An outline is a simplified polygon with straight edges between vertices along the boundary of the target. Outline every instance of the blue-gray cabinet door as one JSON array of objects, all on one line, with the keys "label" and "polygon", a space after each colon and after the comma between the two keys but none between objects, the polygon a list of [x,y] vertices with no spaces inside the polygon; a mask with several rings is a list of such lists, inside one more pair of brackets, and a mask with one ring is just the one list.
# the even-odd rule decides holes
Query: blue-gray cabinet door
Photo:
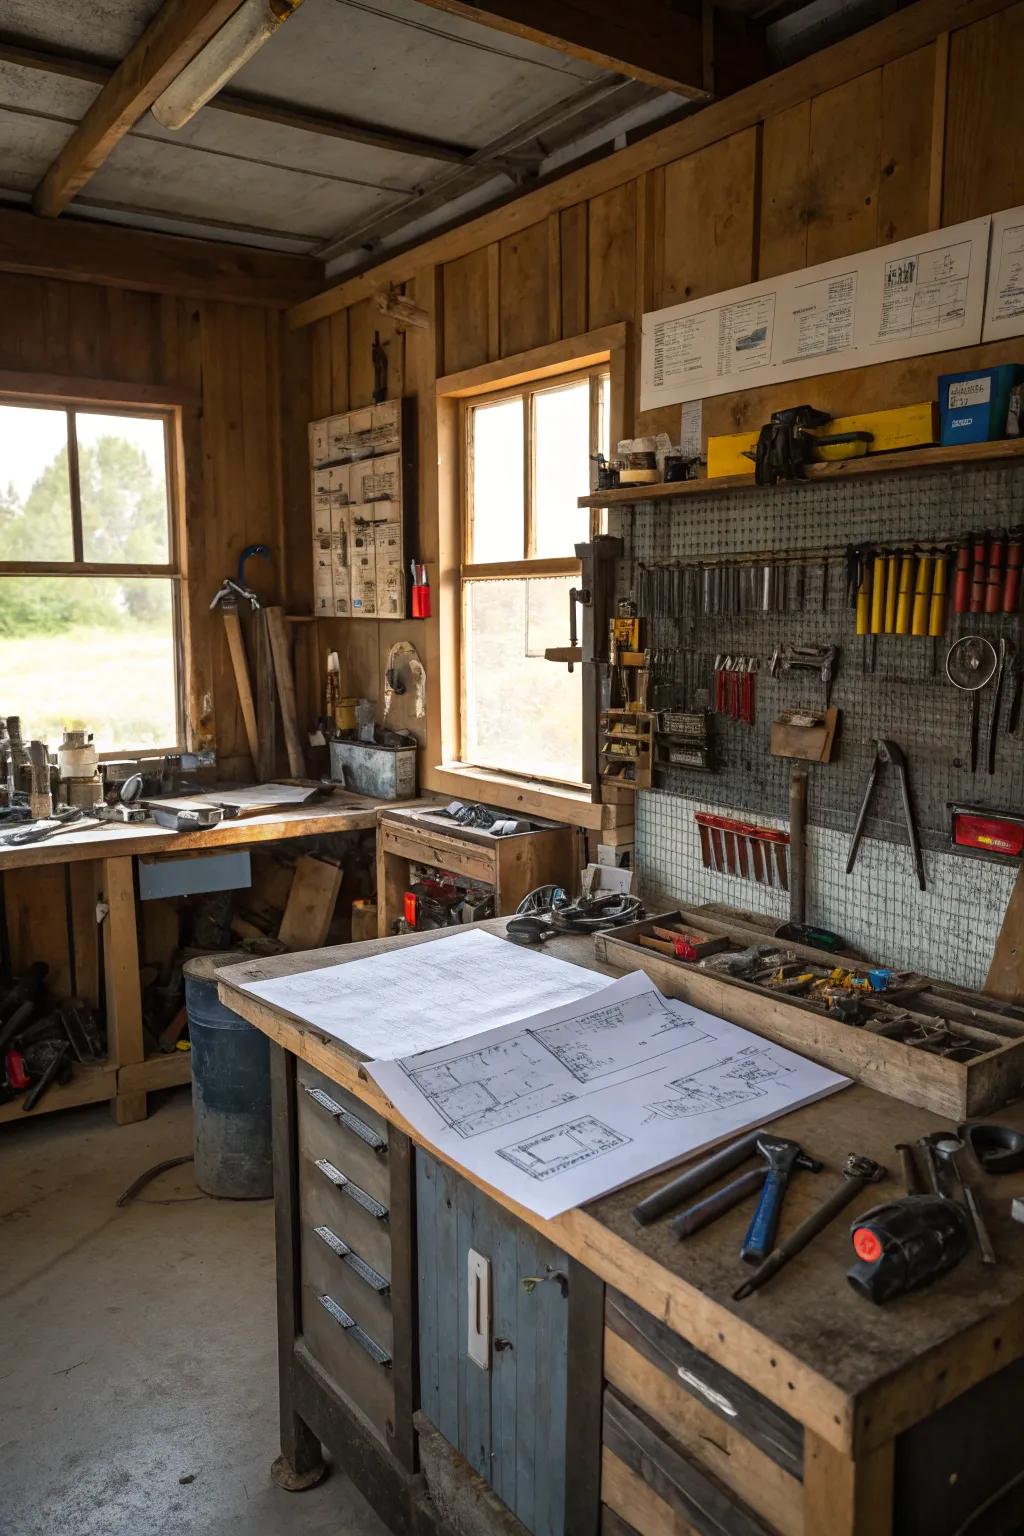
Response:
[{"label": "blue-gray cabinet door", "polygon": [[[445,1166],[416,1149],[420,1388],[421,1407],[446,1439],[455,1446],[534,1536],[562,1536],[565,1529],[568,1319],[568,1257]],[[491,1368],[481,1369],[468,1356],[469,1305],[468,1257],[471,1248],[490,1261]]]}]

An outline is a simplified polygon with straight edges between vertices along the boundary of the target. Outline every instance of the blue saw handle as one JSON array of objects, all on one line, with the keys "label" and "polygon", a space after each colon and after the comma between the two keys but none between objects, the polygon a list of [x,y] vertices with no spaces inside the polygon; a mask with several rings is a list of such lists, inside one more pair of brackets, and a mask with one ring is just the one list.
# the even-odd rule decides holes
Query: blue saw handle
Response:
[{"label": "blue saw handle", "polygon": [[770,1169],[765,1178],[761,1195],[740,1251],[741,1259],[749,1263],[759,1263],[772,1252],[789,1174]]}]

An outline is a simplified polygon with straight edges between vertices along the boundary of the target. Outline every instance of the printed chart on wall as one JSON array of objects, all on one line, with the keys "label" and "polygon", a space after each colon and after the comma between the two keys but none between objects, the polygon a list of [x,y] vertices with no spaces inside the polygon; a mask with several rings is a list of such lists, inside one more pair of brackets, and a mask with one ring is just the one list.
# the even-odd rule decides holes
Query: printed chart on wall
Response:
[{"label": "printed chart on wall", "polygon": [[990,224],[988,217],[645,315],[642,334],[641,410],[902,357],[975,344],[981,340]]},{"label": "printed chart on wall", "polygon": [[1018,207],[993,216],[988,290],[986,299],[983,338],[985,342],[1024,335],[1024,207]]},{"label": "printed chart on wall", "polygon": [[547,1219],[675,1162],[735,1132],[762,1123],[848,1085],[848,1080],[748,1031],[676,1000],[667,1000],[642,972],[608,983],[597,993],[442,1047],[368,1065],[367,1070],[402,1115],[441,1153],[537,1215]]}]

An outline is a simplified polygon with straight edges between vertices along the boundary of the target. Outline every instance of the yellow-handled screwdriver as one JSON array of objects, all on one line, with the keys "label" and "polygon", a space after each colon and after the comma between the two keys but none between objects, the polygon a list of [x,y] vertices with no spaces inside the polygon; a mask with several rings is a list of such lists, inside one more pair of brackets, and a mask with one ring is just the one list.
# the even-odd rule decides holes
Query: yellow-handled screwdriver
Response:
[{"label": "yellow-handled screwdriver", "polygon": [[941,637],[945,631],[945,607],[948,567],[948,556],[940,551],[935,554],[932,578],[928,633],[931,638]]},{"label": "yellow-handled screwdriver", "polygon": [[879,552],[874,557],[872,571],[871,632],[873,636],[882,633],[884,620],[886,572],[886,561]]},{"label": "yellow-handled screwdriver", "polygon": [[905,553],[901,558],[898,591],[895,633],[899,635],[909,635],[911,626],[911,595],[913,579],[914,559],[913,554]]},{"label": "yellow-handled screwdriver", "polygon": [[911,633],[916,637],[925,637],[928,632],[931,577],[933,560],[930,553],[924,552],[918,555],[916,580],[914,592]]}]

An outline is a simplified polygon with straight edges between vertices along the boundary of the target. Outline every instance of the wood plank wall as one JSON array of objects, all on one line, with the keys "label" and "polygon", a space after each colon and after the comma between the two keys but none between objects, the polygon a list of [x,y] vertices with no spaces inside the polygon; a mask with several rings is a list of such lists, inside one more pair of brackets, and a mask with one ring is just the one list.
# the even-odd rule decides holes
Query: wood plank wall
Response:
[{"label": "wood plank wall", "polygon": [[[436,444],[431,440],[435,378],[616,321],[639,322],[644,310],[681,302],[1024,203],[1024,158],[1008,126],[1010,109],[1024,91],[1024,4],[1017,3],[929,42],[725,136],[568,207],[552,187],[551,212],[528,227],[418,273],[405,290],[436,315],[436,334],[410,330],[404,340],[382,323],[392,361],[392,393],[400,380],[420,411],[420,556],[430,562],[436,552]],[[1014,342],[854,370],[706,401],[704,429],[715,434],[764,421],[772,409],[805,400],[845,413],[933,398],[937,373],[1019,357],[1024,343]],[[298,331],[310,356],[313,416],[370,400],[370,350],[375,314],[370,298]],[[436,660],[437,624],[321,620],[319,645],[339,647],[351,690],[377,698],[387,648],[402,635],[415,639],[426,661]],[[678,406],[638,416],[636,430],[679,432]],[[310,566],[307,509],[295,542],[296,581]],[[430,721],[430,745],[420,774],[429,787],[431,766],[440,761],[436,722]]]},{"label": "wood plank wall", "polygon": [[[248,543],[265,542],[275,553],[275,570],[254,559],[246,573],[268,601],[278,596],[287,580],[283,533],[282,448],[279,418],[286,420],[296,401],[281,389],[283,321],[279,310],[13,274],[0,274],[0,369],[178,387],[201,404],[185,415],[188,583],[188,647],[193,671],[192,696],[200,706],[205,694],[212,697],[212,712],[201,724],[215,733],[222,777],[249,776],[251,769],[221,622],[208,605],[223,576],[234,573],[240,551]],[[8,932],[15,969],[39,958],[50,963],[55,992],[70,990],[70,953],[65,922],[65,870],[42,869],[6,874],[4,884]],[[1,706],[5,713],[20,708],[31,724],[29,701],[18,698],[16,679],[3,679]],[[304,531],[309,525],[307,483],[302,474],[300,504]],[[306,401],[301,402],[304,456]]]}]

